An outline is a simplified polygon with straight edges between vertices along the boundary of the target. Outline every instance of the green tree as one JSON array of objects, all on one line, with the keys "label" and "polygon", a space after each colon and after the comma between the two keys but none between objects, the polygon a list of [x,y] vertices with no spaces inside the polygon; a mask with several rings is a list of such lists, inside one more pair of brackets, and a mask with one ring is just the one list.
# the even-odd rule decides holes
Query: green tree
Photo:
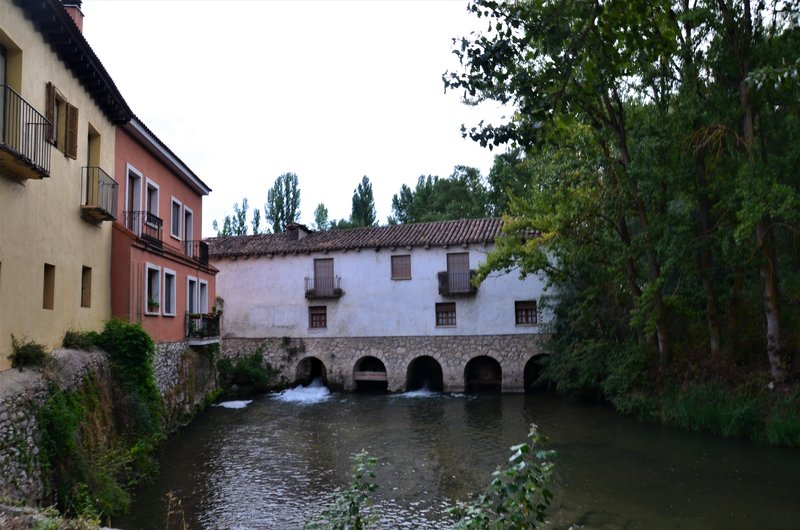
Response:
[{"label": "green tree", "polygon": [[319,203],[317,207],[314,212],[314,222],[313,229],[319,231],[324,231],[330,228],[331,223],[328,219],[328,210],[323,203]]},{"label": "green tree", "polygon": [[275,181],[272,188],[268,191],[267,198],[267,202],[265,206],[265,217],[271,223],[273,232],[278,233],[283,232],[286,226],[297,221],[300,215],[300,192],[297,175],[293,173],[285,173],[278,177]]},{"label": "green tree", "polygon": [[[234,236],[247,235],[248,230],[247,225],[247,218],[248,202],[247,198],[243,198],[241,208],[238,203],[234,203],[233,208],[234,212],[233,216],[225,215],[222,228],[220,229],[217,220],[212,221],[212,227],[217,233],[217,237]],[[260,217],[260,213],[257,209],[254,211],[253,226],[255,229],[260,221],[256,221],[256,217]]]},{"label": "green tree", "polygon": [[489,216],[492,210],[489,203],[489,194],[478,169],[460,165],[455,167],[449,178],[443,179],[433,176],[420,176],[414,189],[403,184],[398,194],[392,197],[392,216],[389,223],[407,223],[459,219],[479,218]]},{"label": "green tree", "polygon": [[[516,106],[510,120],[463,129],[465,135],[489,147],[510,144],[515,148],[497,157],[489,177],[489,201],[494,212],[506,214],[505,235],[481,272],[518,269],[524,274],[545,271],[556,288],[548,301],[557,316],[549,372],[564,390],[600,392],[624,410],[646,406],[632,397],[665,390],[677,380],[725,377],[733,385],[769,366],[773,381],[783,382],[799,344],[800,312],[792,302],[800,295],[800,260],[794,242],[799,223],[800,181],[794,168],[799,161],[800,84],[793,77],[800,67],[800,42],[796,6],[774,9],[765,3],[723,1],[543,2],[500,3],[480,0],[470,3],[469,11],[488,22],[485,31],[455,41],[461,69],[444,75],[446,88],[461,92],[469,103],[489,98]],[[396,197],[407,212],[413,195],[409,188]]]},{"label": "green tree", "polygon": [[376,225],[377,217],[372,187],[368,177],[365,175],[354,191],[352,199],[352,207],[350,219],[350,224],[355,227],[367,227]]}]

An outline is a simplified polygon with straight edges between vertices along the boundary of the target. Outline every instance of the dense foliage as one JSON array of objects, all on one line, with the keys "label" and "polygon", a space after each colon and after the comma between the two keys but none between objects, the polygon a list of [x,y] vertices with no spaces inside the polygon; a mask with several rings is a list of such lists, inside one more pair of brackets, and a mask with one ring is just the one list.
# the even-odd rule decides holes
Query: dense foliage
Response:
[{"label": "dense foliage", "polygon": [[155,452],[163,437],[162,404],[153,373],[154,342],[139,325],[111,319],[101,333],[69,334],[64,342],[86,348],[88,340],[108,353],[111,366],[110,380],[104,381],[95,376],[87,376],[75,391],[52,389],[49,398],[36,414],[41,433],[41,458],[48,478],[47,492],[60,509],[70,514],[86,515],[100,518],[126,510],[130,500],[129,490],[153,476],[157,468]]},{"label": "dense foliage", "polygon": [[23,339],[17,339],[12,333],[12,352],[9,356],[12,368],[18,368],[21,372],[25,366],[35,366],[40,367],[44,365],[49,357],[44,346],[31,340]]},{"label": "dense foliage", "polygon": [[[666,419],[675,403],[669,396],[686,396],[714,381],[733,400],[754,399],[762,405],[742,415],[759,415],[761,426],[792,395],[800,333],[800,257],[797,235],[800,223],[800,81],[798,2],[681,1],[655,0],[588,2],[570,0],[517,2],[471,1],[468,9],[486,23],[484,31],[453,41],[462,68],[444,75],[445,86],[461,93],[468,102],[491,99],[516,106],[517,111],[508,122],[465,128],[464,134],[486,146],[509,145],[515,148],[494,164],[495,202],[505,198],[509,211],[504,237],[482,271],[517,269],[523,274],[544,270],[551,280],[551,306],[557,317],[549,372],[562,390],[605,396],[623,410]],[[784,416],[800,418],[797,402]]]},{"label": "dense foliage", "polygon": [[268,191],[267,202],[265,205],[265,218],[271,223],[273,232],[278,233],[283,232],[287,225],[297,222],[300,216],[300,192],[297,174],[291,172],[280,175],[275,181],[272,188]]},{"label": "dense foliage", "polygon": [[269,364],[264,362],[262,350],[257,350],[251,354],[234,360],[226,357],[220,359],[217,363],[218,379],[223,392],[228,396],[239,396],[262,392],[271,389],[271,379],[274,373]]}]

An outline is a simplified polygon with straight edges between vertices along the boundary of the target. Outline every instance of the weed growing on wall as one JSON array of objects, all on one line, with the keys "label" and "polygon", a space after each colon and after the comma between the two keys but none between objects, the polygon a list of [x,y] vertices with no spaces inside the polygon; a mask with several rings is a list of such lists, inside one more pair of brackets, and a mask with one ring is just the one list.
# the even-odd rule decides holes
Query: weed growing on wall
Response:
[{"label": "weed growing on wall", "polygon": [[85,332],[73,330],[68,330],[65,335],[62,341],[62,347],[69,349],[72,349],[86,351],[91,351],[95,346],[99,334],[95,332]]},{"label": "weed growing on wall", "polygon": [[24,339],[18,340],[12,333],[12,353],[8,356],[11,361],[12,368],[18,368],[21,372],[24,366],[43,366],[46,362],[48,358],[48,354],[44,346],[33,341]]}]

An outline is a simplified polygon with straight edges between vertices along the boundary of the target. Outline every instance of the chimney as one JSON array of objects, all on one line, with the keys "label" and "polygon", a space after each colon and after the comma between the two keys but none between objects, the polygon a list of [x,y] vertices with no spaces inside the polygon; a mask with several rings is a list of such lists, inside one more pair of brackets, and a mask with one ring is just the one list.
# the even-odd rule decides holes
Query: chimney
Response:
[{"label": "chimney", "polygon": [[287,240],[291,241],[295,241],[304,239],[310,232],[306,226],[298,223],[289,223],[285,228]]},{"label": "chimney", "polygon": [[62,0],[62,3],[66,11],[72,19],[80,31],[82,32],[83,26],[83,22],[84,16],[81,9],[82,0]]}]

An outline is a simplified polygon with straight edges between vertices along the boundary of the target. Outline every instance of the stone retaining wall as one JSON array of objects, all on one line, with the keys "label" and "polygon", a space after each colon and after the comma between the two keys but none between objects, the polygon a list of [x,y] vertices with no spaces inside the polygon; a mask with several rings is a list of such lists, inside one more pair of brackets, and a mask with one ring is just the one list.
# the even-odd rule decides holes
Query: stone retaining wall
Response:
[{"label": "stone retaining wall", "polygon": [[462,392],[465,386],[464,370],[470,360],[479,356],[489,356],[500,363],[502,371],[502,392],[522,392],[524,388],[524,372],[526,363],[533,357],[544,352],[542,346],[546,336],[539,334],[526,335],[505,335],[426,337],[417,336],[399,337],[319,338],[292,339],[286,338],[247,339],[235,338],[224,338],[221,345],[221,355],[234,359],[262,350],[265,359],[286,383],[294,383],[298,365],[304,358],[315,357],[324,364],[329,384],[350,390],[354,388],[353,372],[357,362],[366,355],[382,360],[387,372],[389,391],[401,391],[405,389],[407,370],[412,360],[421,356],[431,356],[442,366],[444,390],[448,392]]},{"label": "stone retaining wall", "polygon": [[[49,394],[47,381],[40,370],[26,369],[22,371],[14,369],[0,372],[0,496],[36,503],[44,498],[44,487],[39,458],[39,431],[35,413],[45,402]],[[56,361],[52,381],[64,390],[75,390],[81,383],[87,372],[108,370],[105,356],[101,351],[88,352],[59,349],[51,354]]]},{"label": "stone retaining wall", "polygon": [[[22,371],[14,369],[0,372],[0,498],[9,498],[35,504],[44,500],[44,486],[39,457],[39,430],[35,415],[37,410],[45,403],[49,395],[48,387],[51,383],[64,390],[77,390],[88,372],[98,373],[100,381],[107,381],[109,368],[106,354],[99,350],[92,352],[58,349],[51,354],[56,361],[53,367],[46,368],[48,375],[46,380],[42,370],[27,368]],[[194,351],[185,342],[158,344],[154,362],[154,370],[158,388],[164,400],[166,427],[171,430],[187,422],[198,410],[216,388],[216,376],[211,353]]]}]

